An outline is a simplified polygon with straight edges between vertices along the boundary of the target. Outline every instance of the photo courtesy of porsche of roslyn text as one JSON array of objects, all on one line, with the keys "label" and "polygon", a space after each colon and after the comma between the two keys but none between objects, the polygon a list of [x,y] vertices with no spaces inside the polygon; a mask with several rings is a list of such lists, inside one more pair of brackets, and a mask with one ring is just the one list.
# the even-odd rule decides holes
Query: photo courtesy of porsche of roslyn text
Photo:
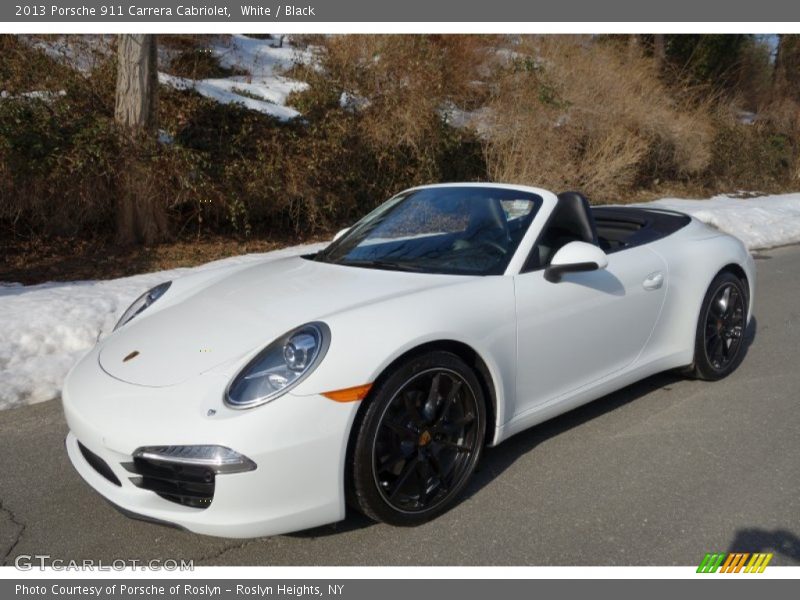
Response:
[{"label": "photo courtesy of porsche of roslyn text", "polygon": [[601,566],[691,566],[691,572],[758,571],[800,564],[800,414],[797,410],[800,273],[800,39],[794,34],[346,34],[49,34],[0,35],[0,549],[4,564],[21,570],[82,560],[152,565]]}]

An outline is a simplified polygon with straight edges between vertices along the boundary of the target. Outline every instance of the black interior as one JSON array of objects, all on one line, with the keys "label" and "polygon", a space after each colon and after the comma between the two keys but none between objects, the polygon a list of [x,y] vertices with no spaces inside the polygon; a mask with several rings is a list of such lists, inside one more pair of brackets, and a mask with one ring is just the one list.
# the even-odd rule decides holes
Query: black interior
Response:
[{"label": "black interior", "polygon": [[592,212],[598,234],[599,245],[607,254],[655,241],[664,237],[687,225],[691,220],[689,216],[683,214],[664,210],[629,207],[593,207]]},{"label": "black interior", "polygon": [[499,199],[492,199],[488,202],[476,202],[467,228],[463,235],[464,240],[478,240],[484,238],[507,248],[510,241],[510,233],[506,217]]},{"label": "black interior", "polygon": [[688,224],[692,220],[686,215],[666,210],[629,207],[591,207],[587,199],[578,192],[565,192],[558,195],[558,202],[542,233],[533,248],[524,269],[530,271],[546,267],[556,252],[570,241],[582,241],[600,246],[608,254],[652,242],[667,236]]},{"label": "black interior", "polygon": [[558,195],[558,202],[546,225],[543,232],[535,244],[525,270],[532,270],[546,266],[558,250],[569,242],[576,241],[582,241],[592,244],[599,245],[598,236],[591,214],[591,210],[588,200],[578,192],[564,192]]}]

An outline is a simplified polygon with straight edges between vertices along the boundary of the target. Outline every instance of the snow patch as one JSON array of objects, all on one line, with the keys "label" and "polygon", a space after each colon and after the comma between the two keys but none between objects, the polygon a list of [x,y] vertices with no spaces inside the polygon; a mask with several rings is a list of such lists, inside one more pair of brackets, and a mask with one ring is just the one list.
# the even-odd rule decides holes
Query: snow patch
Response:
[{"label": "snow patch", "polygon": [[800,243],[800,193],[764,196],[749,198],[738,198],[722,195],[703,200],[667,198],[643,205],[658,206],[686,213],[720,230],[735,236],[742,240],[750,250],[763,249],[787,244]]},{"label": "snow patch", "polygon": [[195,80],[159,73],[159,83],[169,85],[179,90],[192,89],[204,96],[225,104],[239,104],[248,109],[268,114],[282,120],[289,120],[298,116],[299,112],[292,108],[284,105],[291,92],[305,90],[306,84],[279,77],[273,77],[269,79],[251,80],[243,76],[237,76],[225,78]]},{"label": "snow patch", "polygon": [[220,38],[212,43],[210,49],[223,67],[247,71],[248,75],[238,75],[229,77],[197,80],[159,73],[159,83],[179,89],[193,89],[204,96],[225,104],[238,103],[249,109],[268,114],[285,121],[299,116],[299,112],[286,105],[290,94],[308,89],[307,83],[288,78],[281,75],[295,63],[310,63],[313,59],[313,52],[308,49],[301,51],[292,46],[289,39],[284,40],[282,47],[277,47],[279,42],[275,39],[258,39],[240,35],[233,35]]}]

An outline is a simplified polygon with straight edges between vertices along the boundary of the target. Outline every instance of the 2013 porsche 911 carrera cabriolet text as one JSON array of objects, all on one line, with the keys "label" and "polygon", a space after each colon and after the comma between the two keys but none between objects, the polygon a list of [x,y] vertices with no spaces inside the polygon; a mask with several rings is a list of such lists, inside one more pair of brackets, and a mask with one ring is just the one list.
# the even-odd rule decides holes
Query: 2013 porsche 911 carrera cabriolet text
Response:
[{"label": "2013 porsche 911 carrera cabriolet text", "polygon": [[471,477],[485,445],[494,445],[527,428],[662,370],[681,368],[694,377],[714,381],[736,369],[744,354],[744,331],[751,316],[755,276],[753,260],[741,242],[683,214],[655,208],[593,207],[579,193],[495,184],[447,184],[415,188],[398,194],[374,210],[317,254],[207,270],[161,284],[144,294],[123,314],[114,332],[100,341],[69,373],[62,393],[69,433],[65,445],[74,467],[95,490],[129,514],[211,535],[247,537],[291,532],[344,519],[347,504],[376,520],[404,526],[427,522],[453,505]]}]

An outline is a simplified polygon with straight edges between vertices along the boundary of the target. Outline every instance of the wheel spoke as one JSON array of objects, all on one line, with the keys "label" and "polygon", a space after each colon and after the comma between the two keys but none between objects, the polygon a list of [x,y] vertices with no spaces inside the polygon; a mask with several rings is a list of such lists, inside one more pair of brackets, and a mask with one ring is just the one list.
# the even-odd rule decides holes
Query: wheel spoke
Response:
[{"label": "wheel spoke", "polygon": [[439,389],[441,374],[437,372],[432,378],[430,387],[428,393],[426,404],[433,404],[437,403],[439,394]]},{"label": "wheel spoke", "polygon": [[419,457],[416,456],[409,460],[394,483],[393,488],[389,496],[390,499],[394,499],[399,491],[404,485],[412,474],[416,471],[416,468],[419,463]]},{"label": "wheel spoke", "polygon": [[404,456],[395,454],[390,454],[383,460],[378,464],[378,471],[382,472],[386,470],[392,470],[388,467],[392,467],[405,458]]},{"label": "wheel spoke", "polygon": [[722,347],[724,346],[724,342],[721,336],[717,335],[714,338],[709,350],[709,357],[713,360],[718,357],[721,358],[722,354]]},{"label": "wheel spoke", "polygon": [[[427,503],[429,499],[428,487],[428,483],[430,479],[427,475],[423,476],[417,472],[417,483],[418,499],[417,501],[419,505],[424,507]],[[430,464],[426,461],[423,463],[422,461],[419,463],[428,466],[427,471],[430,472]]]},{"label": "wheel spoke", "polygon": [[438,459],[432,452],[429,456],[429,463],[440,482],[439,486],[441,490],[445,492],[449,490],[449,483],[447,477],[448,474],[444,472]]},{"label": "wheel spoke", "polygon": [[416,405],[415,400],[411,397],[411,393],[407,392],[404,396],[405,407],[413,423],[419,427],[426,425]]},{"label": "wheel spoke", "polygon": [[725,316],[728,312],[729,308],[731,304],[731,286],[726,286],[722,292],[719,302],[721,311],[720,314]]},{"label": "wheel spoke", "polygon": [[439,413],[444,400],[439,392],[441,380],[441,373],[436,373],[431,379],[430,384],[426,398],[422,408],[422,416],[427,425],[436,421],[436,415]]},{"label": "wheel spoke", "polygon": [[453,384],[449,392],[439,415],[433,425],[433,429],[439,429],[449,413],[451,408],[458,398],[458,396],[463,384],[461,380],[457,380]]},{"label": "wheel spoke", "polygon": [[443,441],[438,442],[443,446],[454,449],[458,452],[471,452],[472,449],[468,446],[447,440],[443,440]]},{"label": "wheel spoke", "polygon": [[438,429],[449,436],[454,436],[459,433],[463,429],[464,434],[475,420],[475,416],[471,413],[467,413],[467,414],[451,422],[443,423]]},{"label": "wheel spoke", "polygon": [[399,423],[393,420],[385,420],[382,424],[400,436],[406,438],[412,438],[416,436],[416,432],[415,432],[406,426]]}]

